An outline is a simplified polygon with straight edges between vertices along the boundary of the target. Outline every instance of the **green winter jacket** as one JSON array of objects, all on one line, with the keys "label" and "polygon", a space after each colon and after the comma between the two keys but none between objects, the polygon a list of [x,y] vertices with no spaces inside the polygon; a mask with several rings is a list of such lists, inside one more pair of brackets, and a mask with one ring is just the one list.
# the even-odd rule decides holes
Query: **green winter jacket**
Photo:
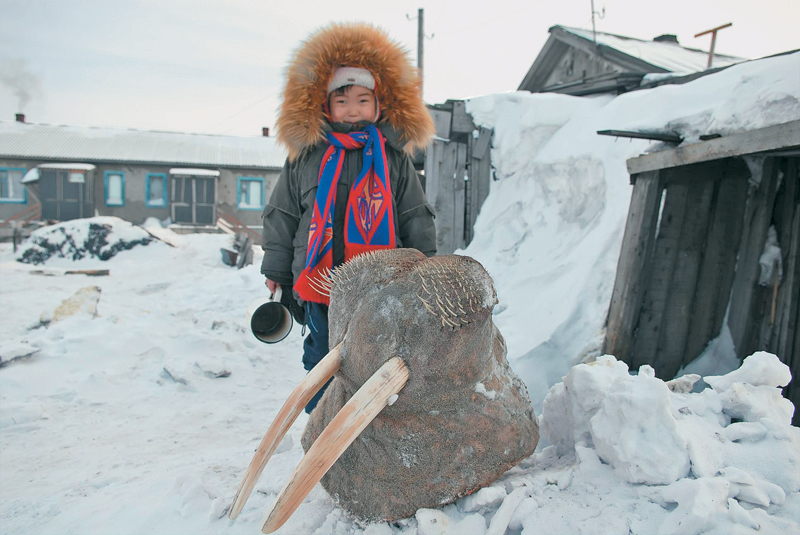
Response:
[{"label": "green winter jacket", "polygon": [[[284,286],[293,285],[305,267],[309,228],[317,191],[319,171],[322,158],[329,145],[323,142],[303,152],[295,161],[287,161],[262,215],[263,221],[262,246],[264,253],[261,271],[268,278]],[[403,152],[396,133],[387,123],[380,123],[377,128],[386,136],[386,158],[388,162],[393,201],[397,247],[415,248],[428,256],[436,254],[436,236],[433,210],[428,202],[410,158]],[[353,183],[362,169],[362,150],[351,150],[346,152],[336,193],[334,217],[333,266],[344,263],[344,220],[348,197]],[[363,124],[353,125],[337,123],[331,126],[326,123],[326,127],[334,131],[345,133],[363,128]]]}]

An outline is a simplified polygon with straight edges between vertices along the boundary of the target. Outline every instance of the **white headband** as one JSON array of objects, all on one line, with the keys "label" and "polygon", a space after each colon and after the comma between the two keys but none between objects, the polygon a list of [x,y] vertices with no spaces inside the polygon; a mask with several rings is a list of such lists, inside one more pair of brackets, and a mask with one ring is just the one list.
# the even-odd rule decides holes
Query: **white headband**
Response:
[{"label": "white headband", "polygon": [[357,85],[374,91],[375,87],[375,81],[373,75],[366,69],[354,67],[341,67],[336,69],[332,78],[328,85],[327,90],[328,94],[342,87],[350,85]]}]

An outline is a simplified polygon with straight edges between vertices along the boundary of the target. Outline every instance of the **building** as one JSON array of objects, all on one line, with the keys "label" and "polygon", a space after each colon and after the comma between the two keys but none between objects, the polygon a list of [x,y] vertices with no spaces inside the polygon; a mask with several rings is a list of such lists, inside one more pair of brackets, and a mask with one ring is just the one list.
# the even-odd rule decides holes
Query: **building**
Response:
[{"label": "building", "polygon": [[719,54],[714,54],[712,65],[708,66],[709,52],[681,46],[674,35],[663,35],[648,41],[611,34],[561,26],[554,26],[549,29],[550,36],[529,70],[518,89],[533,92],[556,92],[579,96],[600,93],[619,94],[641,86],[645,76],[662,74],[687,75],[725,67],[743,61],[743,59]]},{"label": "building", "polygon": [[[644,364],[652,365],[661,378],[670,379],[704,351],[711,340],[727,328],[739,359],[761,350],[775,354],[790,367],[793,377],[800,375],[800,119],[781,124],[742,132],[648,154],[627,161],[633,190],[608,316],[607,331],[603,349],[635,369]],[[800,407],[800,386],[792,381],[783,394]],[[800,425],[800,414],[795,412],[794,425]]]},{"label": "building", "polygon": [[214,225],[219,217],[231,218],[252,229],[261,229],[261,213],[284,164],[286,153],[266,131],[264,136],[242,137],[147,131],[131,129],[25,123],[21,115],[14,121],[0,121],[0,220],[7,221],[40,205],[41,219],[61,221],[98,215],[115,216],[138,224],[151,216],[175,224],[195,227]]}]

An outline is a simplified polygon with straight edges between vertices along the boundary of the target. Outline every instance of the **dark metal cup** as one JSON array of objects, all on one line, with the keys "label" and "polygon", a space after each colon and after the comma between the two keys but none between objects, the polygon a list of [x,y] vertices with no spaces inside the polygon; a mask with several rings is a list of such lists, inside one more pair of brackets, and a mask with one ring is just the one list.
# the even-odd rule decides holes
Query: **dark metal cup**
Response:
[{"label": "dark metal cup", "polygon": [[267,298],[260,298],[251,303],[247,310],[248,323],[253,334],[259,341],[270,344],[279,342],[286,338],[291,331],[293,320],[291,313],[280,301],[282,289],[278,288],[275,294]]}]

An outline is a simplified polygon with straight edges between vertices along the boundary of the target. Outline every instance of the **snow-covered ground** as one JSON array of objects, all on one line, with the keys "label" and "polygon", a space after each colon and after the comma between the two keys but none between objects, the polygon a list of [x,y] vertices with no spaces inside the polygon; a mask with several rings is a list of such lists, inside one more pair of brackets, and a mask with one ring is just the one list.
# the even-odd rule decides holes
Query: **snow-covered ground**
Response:
[{"label": "snow-covered ground", "polygon": [[[412,534],[657,533],[800,533],[800,430],[789,425],[793,407],[779,395],[790,374],[775,356],[758,352],[736,369],[707,366],[707,389],[693,393],[691,375],[665,384],[646,367],[632,371],[599,350],[630,193],[625,159],[648,150],[648,143],[596,136],[597,129],[675,129],[690,139],[706,132],[728,133],[800,118],[800,53],[736,66],[686,85],[593,99],[511,93],[473,99],[468,105],[477,122],[494,127],[493,158],[499,177],[478,219],[475,240],[465,252],[480,260],[494,277],[500,302],[494,319],[507,340],[511,363],[526,383],[542,424],[543,441],[536,453],[491,486],[438,510],[423,510],[399,523],[362,526],[339,509],[319,485],[278,533]],[[165,229],[149,229],[176,247],[157,241],[117,251],[108,261],[52,257],[39,265],[16,263],[10,244],[0,244],[0,361],[16,358],[0,368],[0,530],[10,534],[258,533],[262,517],[303,453],[298,441],[307,417],[302,414],[264,472],[238,520],[230,522],[224,514],[259,441],[294,385],[302,378],[300,327],[277,345],[262,345],[245,328],[246,305],[267,293],[256,264],[239,270],[223,265],[219,249],[230,244],[225,235],[175,235]],[[94,222],[112,227],[109,241],[147,239],[145,231],[109,217]],[[64,224],[70,235],[90,236],[87,221]],[[66,271],[108,268],[108,276],[67,275]]]}]

